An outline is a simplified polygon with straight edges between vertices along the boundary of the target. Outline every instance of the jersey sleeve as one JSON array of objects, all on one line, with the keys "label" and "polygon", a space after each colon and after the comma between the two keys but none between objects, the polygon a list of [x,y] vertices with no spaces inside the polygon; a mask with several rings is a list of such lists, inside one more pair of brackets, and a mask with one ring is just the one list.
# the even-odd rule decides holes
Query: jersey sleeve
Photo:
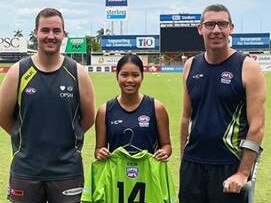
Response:
[{"label": "jersey sleeve", "polygon": [[105,176],[104,170],[106,167],[105,161],[99,161],[97,160],[92,163],[89,170],[88,176],[87,176],[83,191],[81,198],[81,202],[84,203],[104,202],[105,200],[104,182],[105,178],[104,176]]},{"label": "jersey sleeve", "polygon": [[92,201],[92,188],[91,184],[92,180],[92,164],[89,169],[89,171],[87,175],[85,183],[81,197],[81,202],[84,203],[91,203]]}]

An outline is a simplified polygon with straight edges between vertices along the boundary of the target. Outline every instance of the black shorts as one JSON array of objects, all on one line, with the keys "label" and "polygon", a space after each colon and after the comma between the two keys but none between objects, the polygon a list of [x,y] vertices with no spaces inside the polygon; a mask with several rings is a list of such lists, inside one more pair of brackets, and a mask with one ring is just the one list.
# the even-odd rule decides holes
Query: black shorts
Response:
[{"label": "black shorts", "polygon": [[54,203],[79,203],[80,201],[81,195],[83,188],[84,181],[83,177],[75,179],[69,180],[40,181],[10,178],[9,187],[8,197],[9,201],[15,203],[47,203],[45,202]]},{"label": "black shorts", "polygon": [[248,199],[248,191],[242,190],[239,194],[235,193],[223,193],[223,183],[225,180],[236,172],[238,168],[237,164],[224,165],[202,164],[195,163],[186,161],[182,161],[180,173],[180,180],[179,199],[181,203],[247,203]]}]

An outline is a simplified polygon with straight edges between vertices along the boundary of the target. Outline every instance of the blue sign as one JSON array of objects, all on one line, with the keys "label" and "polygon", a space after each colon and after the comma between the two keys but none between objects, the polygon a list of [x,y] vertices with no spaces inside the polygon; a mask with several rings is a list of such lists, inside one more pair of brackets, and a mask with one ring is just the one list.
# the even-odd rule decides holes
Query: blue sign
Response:
[{"label": "blue sign", "polygon": [[239,50],[246,50],[265,49],[269,49],[270,45],[270,34],[268,33],[245,33],[243,34],[232,34],[231,45],[232,48]]},{"label": "blue sign", "polygon": [[111,35],[107,36],[102,36],[101,41],[102,46],[102,50],[106,50],[110,51],[117,50],[148,50],[159,51],[160,44],[160,40],[159,35],[117,35],[109,36]]},{"label": "blue sign", "polygon": [[125,20],[127,17],[126,7],[107,7],[106,10],[106,19],[111,20]]},{"label": "blue sign", "polygon": [[160,21],[200,21],[201,15],[202,14],[164,14],[160,15]]},{"label": "blue sign", "polygon": [[183,72],[183,66],[181,65],[165,65],[161,66],[161,72]]},{"label": "blue sign", "polygon": [[127,6],[127,0],[106,0],[106,6]]}]

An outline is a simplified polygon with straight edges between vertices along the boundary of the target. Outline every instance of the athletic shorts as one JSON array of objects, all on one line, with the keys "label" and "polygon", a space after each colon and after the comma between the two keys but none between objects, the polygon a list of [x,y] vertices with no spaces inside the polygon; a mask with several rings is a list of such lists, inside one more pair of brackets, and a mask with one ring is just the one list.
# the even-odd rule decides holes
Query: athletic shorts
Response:
[{"label": "athletic shorts", "polygon": [[248,199],[248,191],[243,190],[239,193],[223,193],[223,183],[225,180],[236,172],[238,168],[237,164],[224,165],[202,164],[195,163],[186,161],[182,161],[180,173],[180,180],[179,199],[181,203],[247,203]]},{"label": "athletic shorts", "polygon": [[32,180],[19,179],[15,178],[10,178],[8,196],[8,200],[13,203],[47,203],[45,202],[54,203],[80,203],[81,194],[83,189],[84,180],[82,176],[81,178],[69,180],[40,181]]}]

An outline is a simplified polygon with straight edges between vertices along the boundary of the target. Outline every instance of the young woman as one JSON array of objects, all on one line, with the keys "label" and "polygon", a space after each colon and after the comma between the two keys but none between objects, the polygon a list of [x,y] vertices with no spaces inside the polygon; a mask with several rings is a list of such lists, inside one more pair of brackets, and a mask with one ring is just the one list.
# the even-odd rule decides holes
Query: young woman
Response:
[{"label": "young woman", "polygon": [[169,121],[167,112],[162,103],[155,99],[143,94],[139,91],[143,78],[143,64],[141,60],[138,56],[131,54],[127,54],[118,61],[116,74],[118,83],[120,88],[120,95],[112,99],[100,107],[97,113],[96,120],[96,144],[95,157],[100,160],[108,158],[115,149],[121,146],[126,146],[127,151],[132,154],[138,152],[138,150],[148,150],[148,152],[152,153],[157,160],[164,161],[168,160],[172,150],[170,141],[169,130]]}]

